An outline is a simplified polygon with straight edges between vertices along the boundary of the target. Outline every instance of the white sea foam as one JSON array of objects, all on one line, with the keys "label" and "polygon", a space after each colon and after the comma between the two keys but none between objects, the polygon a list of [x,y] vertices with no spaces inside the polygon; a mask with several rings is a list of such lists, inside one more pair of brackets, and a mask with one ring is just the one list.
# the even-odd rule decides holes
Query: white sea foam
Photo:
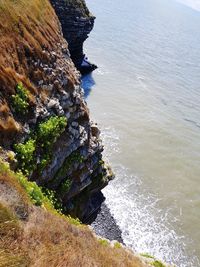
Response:
[{"label": "white sea foam", "polygon": [[100,75],[105,75],[105,70],[104,72],[103,68],[98,68],[96,71],[97,74]]},{"label": "white sea foam", "polygon": [[119,144],[119,137],[115,129],[111,127],[102,127],[102,132],[101,136],[104,141],[105,149],[105,157],[109,159],[113,153],[118,153],[119,151],[118,142]]},{"label": "white sea foam", "polygon": [[[155,256],[159,259],[167,262],[173,264],[173,263],[180,267],[190,267],[199,266],[198,260],[195,256],[190,258],[188,257],[185,242],[185,237],[177,235],[172,225],[173,221],[170,215],[170,209],[162,210],[158,208],[157,203],[160,201],[154,197],[156,196],[148,195],[148,192],[141,194],[139,185],[141,181],[136,177],[127,177],[126,171],[122,166],[118,166],[115,170],[116,178],[104,191],[104,195],[106,196],[106,203],[120,228],[122,231],[122,237],[125,244],[139,253],[148,253]],[[135,186],[135,191],[131,196],[128,188]],[[175,217],[174,220],[178,220]]]},{"label": "white sea foam", "polygon": [[[122,237],[125,244],[139,253],[148,253],[158,258],[171,264],[175,264],[180,267],[190,267],[199,266],[199,262],[196,256],[192,253],[188,256],[187,249],[187,245],[191,242],[184,236],[176,233],[173,224],[179,220],[179,218],[173,217],[171,214],[170,208],[163,209],[159,208],[159,203],[160,199],[146,191],[141,179],[137,176],[131,175],[129,170],[122,165],[112,164],[116,177],[103,191],[106,198],[106,203],[122,232]],[[108,158],[110,158],[113,153],[120,153],[118,146],[119,138],[116,130],[110,127],[103,129],[103,137]]]}]

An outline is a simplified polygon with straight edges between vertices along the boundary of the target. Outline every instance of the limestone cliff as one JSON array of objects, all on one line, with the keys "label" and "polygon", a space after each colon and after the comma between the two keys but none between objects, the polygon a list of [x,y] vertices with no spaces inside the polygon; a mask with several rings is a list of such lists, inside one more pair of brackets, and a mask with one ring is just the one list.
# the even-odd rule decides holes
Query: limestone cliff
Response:
[{"label": "limestone cliff", "polygon": [[[51,2],[61,23],[62,28],[64,37],[67,40],[71,57],[76,67],[82,72],[85,72],[81,65],[84,58],[83,45],[84,41],[88,38],[88,35],[91,31],[93,29],[95,17],[91,14],[86,5],[84,0],[51,0]],[[91,71],[95,69],[96,65],[90,63],[88,70]]]},{"label": "limestone cliff", "polygon": [[[63,36],[59,21],[53,8],[48,0],[22,0],[18,1],[8,0],[0,0],[0,249],[0,266],[35,266],[40,267],[53,266],[114,266],[140,267],[151,266],[164,266],[153,258],[149,261],[138,257],[117,242],[110,242],[94,235],[90,228],[81,224],[78,220],[65,215],[61,211],[88,222],[92,220],[99,208],[103,200],[101,190],[113,177],[112,172],[102,159],[103,148],[100,137],[100,132],[96,124],[90,121],[89,112],[83,97],[83,91],[80,86],[80,74],[75,67],[71,59],[67,43]],[[83,0],[76,1],[68,0],[68,6],[76,4],[76,10],[85,10],[87,16],[90,16]]]},{"label": "limestone cliff", "polygon": [[[90,220],[98,210],[103,200],[101,190],[113,176],[111,170],[107,167],[102,159],[103,148],[96,124],[90,121],[88,109],[83,97],[83,91],[80,86],[80,77],[71,59],[67,42],[63,37],[59,21],[48,0],[33,0],[27,1],[23,0],[16,4],[9,0],[1,4],[0,15],[0,63],[0,135],[1,157],[10,162],[11,166],[14,170],[21,169],[32,180],[36,181],[40,186],[53,190],[63,205],[65,212],[78,217],[84,221]],[[88,33],[92,28],[94,19],[85,6],[84,2],[78,7],[73,6],[74,1],[67,1],[71,18],[75,16],[75,10],[81,13],[83,9],[88,19],[81,19],[68,25],[67,31],[71,31],[68,37],[69,47],[73,58],[82,52],[82,45]],[[62,1],[53,1],[55,4]],[[73,33],[79,31],[78,35]]]}]

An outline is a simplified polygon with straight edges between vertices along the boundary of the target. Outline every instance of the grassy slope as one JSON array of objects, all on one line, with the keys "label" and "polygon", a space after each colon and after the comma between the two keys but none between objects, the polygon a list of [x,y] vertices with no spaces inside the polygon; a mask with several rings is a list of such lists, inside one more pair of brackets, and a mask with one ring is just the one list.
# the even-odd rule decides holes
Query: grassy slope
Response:
[{"label": "grassy slope", "polygon": [[96,238],[88,227],[83,225],[75,225],[73,221],[69,218],[59,214],[45,203],[42,207],[37,207],[32,204],[26,192],[19,183],[15,174],[9,170],[10,169],[0,162],[0,254],[0,266],[33,266],[37,267],[56,266],[72,266],[70,267],[81,266],[93,267],[96,266],[121,266],[140,267],[145,266],[140,260],[131,253],[120,246],[112,247],[106,242],[101,242]]},{"label": "grassy slope", "polygon": [[25,53],[36,54],[41,57],[43,47],[54,47],[56,41],[59,41],[59,35],[60,33],[57,19],[55,15],[54,11],[50,5],[48,0],[5,0],[0,0],[0,40],[1,38],[0,46],[1,50],[0,63],[2,73],[7,71],[6,75],[12,79],[15,71],[20,75],[17,79],[23,78],[27,71],[26,58]]},{"label": "grassy slope", "polygon": [[44,48],[54,49],[61,38],[60,29],[56,15],[48,0],[0,0],[0,81],[0,88],[1,92],[0,97],[1,102],[3,101],[0,106],[0,130],[6,132],[15,132],[19,130],[19,126],[9,113],[9,105],[10,97],[13,93],[17,83],[22,82],[29,90],[33,94],[38,91],[34,88],[29,79],[29,70],[27,62],[27,55],[38,59],[43,57],[42,52]]}]

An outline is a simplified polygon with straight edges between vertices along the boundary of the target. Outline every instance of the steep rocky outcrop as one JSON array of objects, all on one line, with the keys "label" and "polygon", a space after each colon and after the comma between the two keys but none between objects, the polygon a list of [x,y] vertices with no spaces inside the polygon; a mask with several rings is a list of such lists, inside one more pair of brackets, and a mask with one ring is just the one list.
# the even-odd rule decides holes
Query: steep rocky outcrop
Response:
[{"label": "steep rocky outcrop", "polygon": [[51,2],[61,23],[62,28],[64,37],[67,41],[69,45],[69,50],[73,61],[75,65],[82,73],[86,73],[96,69],[97,66],[91,63],[82,65],[84,58],[83,45],[84,41],[88,38],[88,35],[91,31],[93,29],[95,18],[90,12],[87,7],[84,0],[51,0]]},{"label": "steep rocky outcrop", "polygon": [[[88,109],[83,97],[83,91],[80,85],[80,77],[70,57],[67,43],[62,36],[60,25],[55,13],[48,0],[38,1],[32,0],[28,1],[22,0],[13,8],[13,1],[7,0],[5,9],[0,9],[0,52],[0,135],[1,157],[10,162],[11,166],[14,170],[20,169],[41,186],[53,190],[63,205],[65,212],[78,217],[84,221],[90,221],[95,215],[104,199],[100,191],[114,175],[102,159],[102,153],[103,149],[97,125],[90,121]],[[70,40],[71,54],[82,53],[82,44],[93,25],[94,18],[88,12],[83,1],[83,6],[88,20],[78,21],[76,27],[68,25],[71,30]],[[72,17],[77,16],[71,8],[70,13]],[[78,38],[72,33],[79,29]],[[54,131],[58,131],[56,137]],[[79,10],[76,6],[75,11]],[[13,150],[16,154],[14,157]],[[50,120],[53,116],[54,120]]]},{"label": "steep rocky outcrop", "polygon": [[[94,235],[90,228],[80,224],[79,220],[64,215],[62,211],[86,222],[92,221],[100,207],[104,198],[101,191],[113,177],[113,173],[103,160],[102,155],[103,148],[100,137],[100,132],[96,124],[90,120],[88,109],[83,97],[83,91],[80,85],[80,74],[75,67],[71,59],[67,42],[63,37],[59,21],[53,8],[48,0],[0,1],[0,248],[0,266],[89,266],[128,266],[132,267],[163,266],[159,261],[147,255],[148,260],[138,257],[117,242],[110,242]],[[84,1],[67,0],[72,4],[77,3],[76,10],[87,10]]]}]

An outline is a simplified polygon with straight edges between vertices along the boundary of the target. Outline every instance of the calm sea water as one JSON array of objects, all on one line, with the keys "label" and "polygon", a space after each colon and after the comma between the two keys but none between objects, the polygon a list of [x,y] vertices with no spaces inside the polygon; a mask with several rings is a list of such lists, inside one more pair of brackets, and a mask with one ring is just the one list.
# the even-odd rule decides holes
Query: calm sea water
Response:
[{"label": "calm sea water", "polygon": [[200,256],[200,29],[200,12],[172,0],[103,0],[99,1],[87,0],[88,7],[97,17],[95,27],[86,44],[86,50],[90,60],[98,64],[99,69],[90,76],[84,77],[83,82],[87,101],[91,111],[91,115],[101,128],[105,147],[105,155],[109,160],[116,174],[116,178],[104,191],[106,202],[122,231],[122,236],[126,244],[140,253],[150,253],[167,262],[176,264],[182,267],[198,267]]}]

